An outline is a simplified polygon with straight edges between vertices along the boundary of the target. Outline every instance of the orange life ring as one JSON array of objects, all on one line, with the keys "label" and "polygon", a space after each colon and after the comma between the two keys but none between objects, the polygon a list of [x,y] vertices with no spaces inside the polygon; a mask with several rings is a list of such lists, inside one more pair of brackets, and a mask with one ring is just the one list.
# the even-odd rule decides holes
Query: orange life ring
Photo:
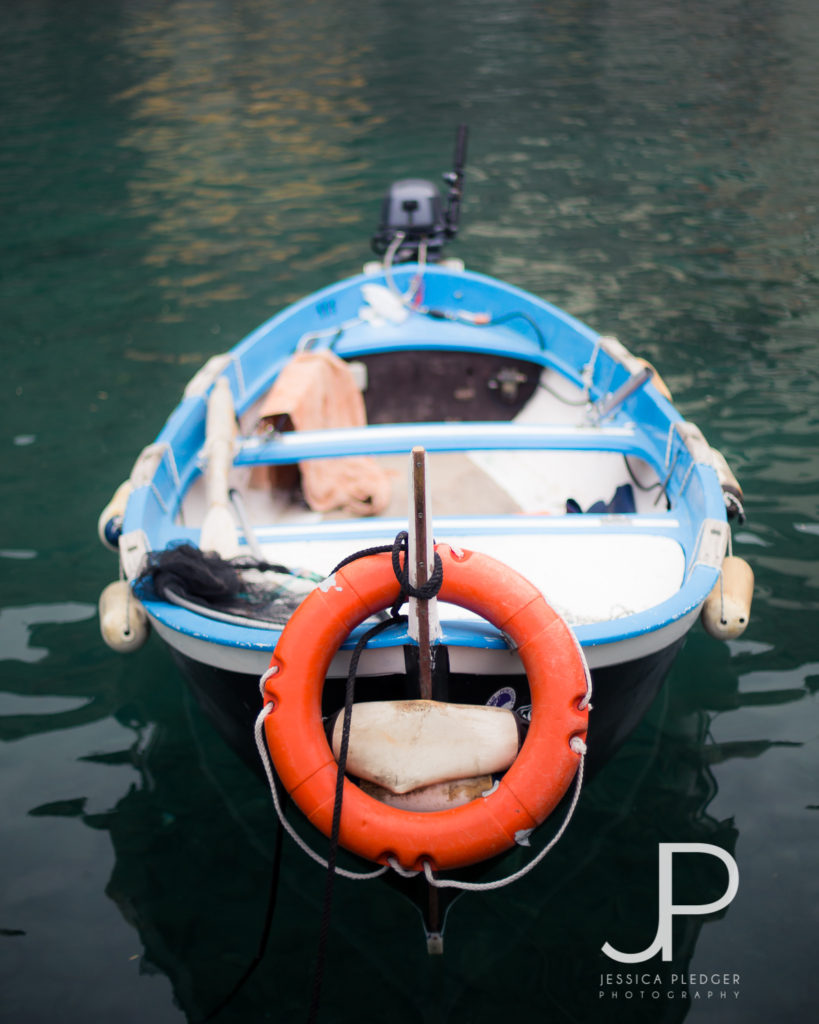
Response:
[{"label": "orange life ring", "polygon": [[[423,870],[425,861],[435,870],[457,868],[482,861],[514,846],[516,834],[535,828],[553,811],[574,778],[581,757],[569,744],[574,736],[585,740],[588,721],[586,665],[580,648],[563,619],[549,607],[539,590],[514,570],[484,554],[437,545],[444,569],[439,599],[476,612],[512,638],[527,673],[532,701],[531,723],[518,756],[489,795],[455,808],[425,813],[402,810],[379,802],[345,778],[339,840],[343,847],[367,859],[384,864],[392,857],[405,869]],[[332,658],[352,630],[370,616],[390,606],[400,594],[389,553],[366,556],[346,565],[313,591],[290,618],[275,649],[264,691],[264,704],[273,704],[264,724],[268,748],[283,785],[306,817],[326,835],[330,836],[338,766],[324,733],[321,711],[323,684]]]}]

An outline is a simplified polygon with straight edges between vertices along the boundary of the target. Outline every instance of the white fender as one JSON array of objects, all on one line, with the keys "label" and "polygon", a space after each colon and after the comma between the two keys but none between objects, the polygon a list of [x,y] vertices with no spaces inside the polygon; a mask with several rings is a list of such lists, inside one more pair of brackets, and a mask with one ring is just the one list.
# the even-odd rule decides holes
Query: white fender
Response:
[{"label": "white fender", "polygon": [[671,425],[669,432],[669,439],[675,429],[687,448],[693,462],[713,466],[713,452],[699,427],[691,421],[679,421]]},{"label": "white fender", "polygon": [[636,357],[637,363],[651,370],[652,374],[651,383],[668,401],[672,401],[672,396],[670,391],[660,374],[651,362],[642,357]]},{"label": "white fender", "polygon": [[164,443],[155,442],[142,449],[131,470],[130,481],[134,489],[149,485],[153,479],[161,462],[170,452],[169,446]]},{"label": "white fender", "polygon": [[99,603],[100,630],[103,639],[108,646],[121,653],[129,653],[140,648],[147,638],[150,626],[146,611],[142,605],[132,592],[129,583],[124,580],[118,580],[105,587],[100,596]]},{"label": "white fender", "polygon": [[114,551],[118,550],[118,544],[113,542],[112,538],[118,534],[119,530],[112,521],[119,517],[124,516],[128,500],[133,490],[133,486],[130,479],[121,483],[99,517],[97,527],[99,539],[103,545]]},{"label": "white fender", "polygon": [[[363,702],[353,705],[346,771],[398,794],[439,783],[487,775],[507,769],[517,756],[519,745],[518,723],[514,714],[506,709],[483,706],[450,704],[425,700]],[[336,758],[340,750],[343,715],[339,714],[332,729],[332,746]]]},{"label": "white fender", "polygon": [[223,353],[210,357],[205,363],[194,375],[189,381],[184,390],[184,399],[203,396],[231,362],[232,357],[230,353]]},{"label": "white fender", "polygon": [[749,564],[742,558],[735,556],[728,556],[723,560],[720,578],[707,598],[702,609],[701,616],[704,628],[713,637],[724,640],[733,639],[741,635],[748,625],[752,600],[754,583],[754,574]]},{"label": "white fender", "polygon": [[650,369],[652,373],[651,382],[660,393],[671,402],[671,393],[657,370],[650,361],[642,357],[636,356],[614,336],[599,336],[599,346],[614,360],[621,363],[631,376],[645,366]]},{"label": "white fender", "polygon": [[461,779],[418,788],[403,794],[396,794],[375,784],[362,781],[361,788],[375,799],[394,807],[416,812],[431,812],[457,807],[476,799],[491,791],[494,782],[489,774],[475,778]]},{"label": "white fender", "polygon": [[729,516],[734,512],[739,512],[741,521],[745,517],[742,509],[744,498],[742,489],[735,475],[728,464],[724,456],[718,449],[711,448],[712,464],[717,474],[725,498]]}]

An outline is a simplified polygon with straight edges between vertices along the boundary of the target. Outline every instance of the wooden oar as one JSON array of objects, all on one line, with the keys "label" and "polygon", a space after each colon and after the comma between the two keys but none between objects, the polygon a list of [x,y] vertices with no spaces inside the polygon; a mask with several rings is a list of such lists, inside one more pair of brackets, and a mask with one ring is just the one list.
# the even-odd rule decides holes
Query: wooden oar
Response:
[{"label": "wooden oar", "polygon": [[207,459],[205,474],[207,509],[200,536],[200,548],[204,551],[216,551],[222,558],[229,559],[239,554],[236,523],[230,504],[229,491],[229,474],[233,464],[236,429],[235,415],[229,381],[224,377],[218,377],[208,399],[207,411],[205,452]]}]

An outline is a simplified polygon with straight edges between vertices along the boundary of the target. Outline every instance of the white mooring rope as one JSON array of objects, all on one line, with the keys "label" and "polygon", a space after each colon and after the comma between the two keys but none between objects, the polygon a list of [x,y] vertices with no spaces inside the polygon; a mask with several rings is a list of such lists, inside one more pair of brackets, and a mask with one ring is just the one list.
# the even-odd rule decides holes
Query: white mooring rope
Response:
[{"label": "white mooring rope", "polygon": [[[453,888],[466,891],[491,891],[501,888],[518,880],[534,869],[554,847],[568,828],[578,803],[582,787],[587,746],[579,736],[573,736],[568,743],[573,751],[581,755],[574,781],[574,790],[570,804],[560,828],[546,845],[528,864],[504,878],[482,883],[465,882],[453,879],[440,879],[435,877],[429,862],[425,862],[423,871],[428,883],[436,888]],[[265,704],[256,719],[254,731],[257,749],[265,769],[274,805],[281,825],[302,850],[312,859],[326,869],[329,862],[312,849],[287,820],[281,808],[269,753],[264,737],[264,721],[273,708],[273,704]],[[390,857],[387,865],[368,873],[356,873],[336,866],[336,873],[346,878],[354,880],[370,880],[384,875],[390,868],[402,877],[411,878],[420,875],[420,871],[403,868],[396,859]],[[587,690],[579,705],[583,709],[590,706],[591,694],[591,675],[584,655],[583,662],[586,674]],[[260,689],[263,695],[266,681],[278,672],[278,666],[272,664],[260,678]],[[519,845],[530,845],[522,840]],[[572,633],[578,648],[579,643]]]},{"label": "white mooring rope", "polygon": [[[273,709],[273,704],[265,704],[257,717],[254,730],[257,748],[267,776],[275,809],[282,826],[302,850],[317,863],[327,869],[329,865],[327,860],[313,850],[296,831],[284,815],[279,800],[268,751],[263,734],[264,722],[267,716]],[[384,866],[372,872],[366,873],[352,872],[340,867],[335,867],[335,873],[343,877],[354,880],[370,880],[381,876],[387,872],[388,867]]]},{"label": "white mooring rope", "polygon": [[[517,871],[503,878],[483,883],[464,882],[453,879],[439,879],[435,877],[428,862],[424,863],[424,873],[429,884],[437,888],[453,888],[466,891],[490,891],[501,888],[518,880],[533,870],[558,842],[568,827],[578,802],[582,786],[586,748],[585,743],[578,737],[573,737],[571,744],[573,749],[577,748],[581,756],[575,779],[574,793],[565,817],[558,831],[544,848],[527,864]],[[582,743],[582,752],[579,748]],[[392,868],[396,866],[391,862]]]}]

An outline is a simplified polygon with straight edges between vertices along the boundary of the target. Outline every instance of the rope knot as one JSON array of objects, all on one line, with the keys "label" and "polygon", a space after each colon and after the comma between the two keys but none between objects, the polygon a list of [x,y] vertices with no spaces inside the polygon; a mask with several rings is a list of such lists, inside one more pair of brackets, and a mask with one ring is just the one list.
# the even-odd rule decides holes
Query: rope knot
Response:
[{"label": "rope knot", "polygon": [[[412,586],[409,581],[408,546],[408,531],[399,531],[392,546],[392,565],[394,573],[401,589],[399,596],[390,611],[394,616],[403,603],[410,597],[421,600],[430,600],[438,595],[443,581],[443,565],[440,556],[435,551],[433,571],[426,582],[419,587]],[[405,553],[402,567],[400,557],[401,552]]]}]

